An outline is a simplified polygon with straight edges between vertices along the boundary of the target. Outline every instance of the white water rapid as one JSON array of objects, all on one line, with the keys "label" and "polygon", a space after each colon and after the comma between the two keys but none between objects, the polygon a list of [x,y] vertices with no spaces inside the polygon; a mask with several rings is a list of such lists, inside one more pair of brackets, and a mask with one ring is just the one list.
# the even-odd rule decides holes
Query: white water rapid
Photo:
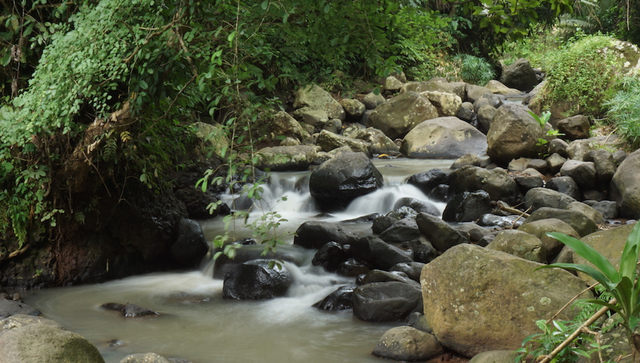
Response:
[{"label": "white water rapid", "polygon": [[[314,251],[307,251],[307,262],[303,266],[287,265],[296,280],[286,297],[265,301],[231,301],[222,299],[222,280],[212,280],[210,272],[196,271],[152,274],[92,285],[31,291],[24,294],[25,302],[68,329],[84,336],[97,346],[107,363],[117,363],[128,354],[154,352],[168,357],[183,358],[198,363],[283,363],[287,362],[324,363],[328,362],[381,363],[380,359],[370,354],[383,332],[398,324],[367,323],[354,318],[351,311],[323,312],[310,306],[341,286],[353,283],[351,279],[328,273],[310,264]],[[263,211],[276,210],[287,220],[278,230],[294,232],[300,224],[308,220],[344,221],[373,213],[389,212],[396,200],[403,196],[427,200],[418,189],[402,183],[409,175],[435,168],[447,169],[452,163],[448,160],[377,160],[373,161],[386,179],[384,188],[354,201],[345,211],[328,216],[319,216],[308,193],[299,181],[306,173],[281,173],[272,175],[270,186],[265,186]],[[99,306],[107,302],[130,303],[160,312],[160,317],[126,319],[111,311],[104,310]],[[211,240],[224,229],[221,218],[201,222],[207,238]],[[371,223],[343,224],[360,233],[370,233]],[[239,237],[251,237],[251,231],[238,226]],[[260,213],[257,209],[249,219],[259,218]],[[441,210],[445,206],[436,204]]]}]

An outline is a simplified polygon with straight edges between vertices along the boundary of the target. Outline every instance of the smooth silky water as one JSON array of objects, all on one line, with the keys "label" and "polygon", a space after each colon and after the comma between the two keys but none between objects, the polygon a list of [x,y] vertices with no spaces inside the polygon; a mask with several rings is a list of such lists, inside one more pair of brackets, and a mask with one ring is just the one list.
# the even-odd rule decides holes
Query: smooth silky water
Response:
[{"label": "smooth silky water", "polygon": [[[340,286],[353,283],[353,279],[327,273],[310,263],[315,251],[307,251],[307,263],[300,267],[288,264],[295,281],[286,297],[261,301],[246,301],[226,300],[222,298],[222,280],[212,279],[211,264],[205,262],[201,271],[148,274],[94,285],[36,290],[23,293],[25,302],[41,311],[43,316],[55,320],[67,329],[81,334],[97,346],[107,363],[117,363],[128,354],[154,352],[165,356],[188,359],[196,363],[299,362],[311,363],[340,362],[381,362],[371,353],[383,332],[401,323],[371,323],[359,321],[350,311],[327,312],[310,307]],[[372,213],[387,213],[398,198],[407,197],[428,200],[418,189],[402,183],[408,176],[435,168],[447,170],[452,160],[397,160],[373,160],[385,179],[385,188],[357,199],[344,211],[331,215],[319,215],[308,192],[295,184],[309,173],[275,173],[264,193],[264,210],[276,210],[287,220],[279,229],[280,233],[294,232],[303,221],[324,220],[338,223]],[[105,310],[99,307],[106,302],[131,303],[160,312],[161,316],[142,318],[125,318],[113,311]],[[221,218],[201,222],[208,241],[224,231]],[[371,223],[343,223],[344,226],[364,235],[369,234]],[[238,237],[251,237],[251,230],[236,228]],[[253,212],[251,218],[257,218],[260,212]],[[441,211],[445,205],[435,203]],[[228,195],[227,201],[235,197]]]}]

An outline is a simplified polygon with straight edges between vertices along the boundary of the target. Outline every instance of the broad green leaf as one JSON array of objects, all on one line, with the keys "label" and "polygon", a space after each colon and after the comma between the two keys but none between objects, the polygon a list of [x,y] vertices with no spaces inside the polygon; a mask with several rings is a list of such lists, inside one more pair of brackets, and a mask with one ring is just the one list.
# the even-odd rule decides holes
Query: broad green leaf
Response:
[{"label": "broad green leaf", "polygon": [[635,280],[636,273],[637,269],[638,255],[640,248],[640,223],[636,223],[635,227],[634,227],[629,235],[620,259],[620,275],[628,277],[631,280]]},{"label": "broad green leaf", "polygon": [[[562,233],[553,232],[551,233],[547,233],[547,235],[558,240],[573,249],[576,253],[590,262],[603,274],[604,274],[609,281],[616,283],[620,280],[620,275],[613,265],[611,264],[609,260],[590,246],[577,239]],[[588,273],[591,277],[596,278]],[[597,282],[602,282],[596,279]]]},{"label": "broad green leaf", "polygon": [[611,282],[607,277],[598,270],[590,266],[580,264],[564,263],[554,263],[556,264],[545,265],[538,268],[538,269],[553,268],[562,268],[571,270],[578,271],[585,273],[601,284],[608,289],[615,287],[615,283]]}]

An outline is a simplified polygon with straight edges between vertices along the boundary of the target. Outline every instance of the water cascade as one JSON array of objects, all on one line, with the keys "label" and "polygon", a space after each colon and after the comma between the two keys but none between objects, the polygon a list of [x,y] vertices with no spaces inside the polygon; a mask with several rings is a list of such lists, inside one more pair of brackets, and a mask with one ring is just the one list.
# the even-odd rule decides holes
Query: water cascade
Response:
[{"label": "water cascade", "polygon": [[[295,280],[286,297],[265,301],[231,301],[222,299],[222,280],[211,279],[211,267],[198,271],[162,273],[133,277],[101,284],[33,291],[25,294],[26,302],[65,327],[86,337],[99,348],[107,363],[117,363],[128,354],[154,352],[165,356],[188,359],[198,363],[233,362],[303,362],[312,363],[329,362],[380,363],[370,352],[384,331],[401,323],[376,324],[359,321],[350,311],[330,312],[320,311],[310,306],[339,287],[354,283],[352,279],[328,273],[310,263],[315,251],[305,251],[307,263],[301,266],[286,264]],[[345,211],[330,215],[319,215],[304,182],[309,173],[281,173],[272,175],[269,184],[264,186],[263,199],[250,216],[250,221],[259,217],[261,212],[276,211],[288,221],[279,228],[279,233],[294,232],[301,223],[310,220],[325,220],[337,223],[373,213],[387,213],[398,198],[407,197],[428,200],[418,189],[402,183],[409,175],[435,168],[447,169],[452,162],[447,160],[375,160],[376,165],[385,177],[385,187],[353,201]],[[160,312],[161,317],[126,319],[114,312],[104,310],[99,306],[108,302],[131,303]],[[210,240],[225,229],[219,218],[201,222],[206,237]],[[370,234],[371,223],[343,224],[361,234]],[[251,230],[239,228],[238,237],[251,237]],[[230,201],[238,196],[227,195],[224,200]],[[436,204],[442,211],[444,204]]]}]

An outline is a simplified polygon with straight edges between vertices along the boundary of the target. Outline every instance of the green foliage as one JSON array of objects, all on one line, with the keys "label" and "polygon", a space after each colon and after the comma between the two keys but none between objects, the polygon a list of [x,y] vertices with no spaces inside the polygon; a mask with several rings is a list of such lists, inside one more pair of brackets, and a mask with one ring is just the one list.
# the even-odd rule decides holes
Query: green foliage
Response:
[{"label": "green foliage", "polygon": [[559,233],[549,233],[548,235],[560,241],[572,249],[576,253],[590,262],[593,266],[581,264],[567,263],[558,263],[545,266],[551,268],[558,267],[581,272],[587,274],[597,282],[616,299],[615,303],[598,300],[590,300],[594,303],[605,306],[614,311],[621,317],[625,329],[631,343],[633,333],[640,323],[640,284],[637,279],[638,275],[637,266],[640,249],[640,224],[636,224],[628,237],[620,259],[620,266],[618,270],[601,254],[585,243],[575,238]]},{"label": "green foliage", "polygon": [[495,72],[492,67],[485,59],[471,55],[465,54],[459,54],[452,59],[459,65],[459,69],[458,76],[465,82],[482,86],[484,86],[491,80],[495,79]]},{"label": "green foliage", "polygon": [[620,135],[621,134],[633,149],[640,147],[640,76],[634,75],[622,79],[618,87],[619,91],[615,94],[616,95],[604,104],[608,108],[606,121],[615,127]]},{"label": "green foliage", "polygon": [[528,59],[534,67],[539,67],[543,69],[549,69],[548,64],[551,59],[553,54],[564,44],[564,40],[550,27],[543,24],[538,24],[531,27],[528,35],[521,39],[515,40],[509,40],[503,43],[496,52],[496,57],[501,59],[501,62],[505,65],[510,65],[520,58]]},{"label": "green foliage", "polygon": [[612,86],[616,70],[613,53],[603,50],[612,44],[612,39],[604,36],[587,36],[569,44],[550,57],[547,78],[547,84],[545,88],[546,96],[546,102],[552,103],[559,102],[575,102],[575,108],[569,111],[573,113],[584,113],[594,115],[601,115],[603,103],[611,96]]}]

